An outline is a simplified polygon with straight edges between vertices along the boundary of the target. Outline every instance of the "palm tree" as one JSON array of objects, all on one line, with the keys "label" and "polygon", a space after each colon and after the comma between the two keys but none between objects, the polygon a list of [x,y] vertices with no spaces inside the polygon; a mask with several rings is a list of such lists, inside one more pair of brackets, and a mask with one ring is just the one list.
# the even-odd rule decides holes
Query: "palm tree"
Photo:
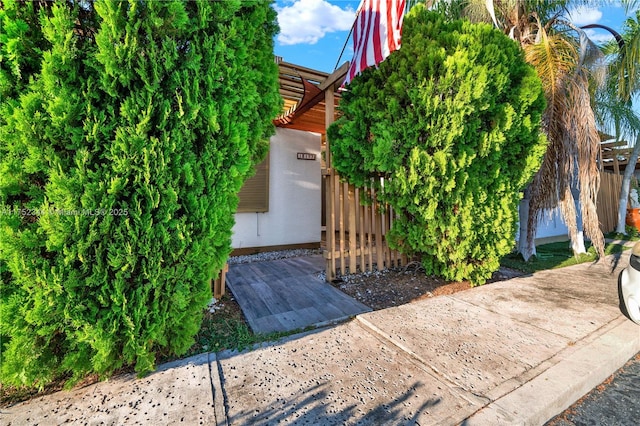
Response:
[{"label": "palm tree", "polygon": [[[640,96],[640,38],[640,10],[638,10],[635,17],[628,18],[624,23],[623,34],[616,37],[618,43],[610,43],[604,46],[604,50],[612,59],[609,64],[609,70],[607,84],[600,90],[596,92],[596,113],[599,123],[603,128],[611,126],[618,140],[624,136],[637,138],[625,169],[619,199],[618,216],[616,232],[625,234],[625,219],[631,179],[633,175],[640,150],[640,117],[633,107],[633,101],[634,97]],[[637,7],[639,2],[632,4]]]},{"label": "palm tree", "polygon": [[537,224],[544,213],[558,207],[568,228],[574,252],[584,251],[583,229],[600,256],[604,256],[604,237],[599,227],[596,204],[600,180],[597,162],[600,141],[592,105],[590,86],[598,68],[593,66],[601,61],[600,51],[587,38],[583,31],[561,18],[567,13],[570,0],[537,1],[533,0],[454,0],[450,2],[440,2],[436,7],[452,18],[466,17],[472,21],[492,23],[521,45],[527,61],[536,68],[543,83],[548,105],[544,115],[542,124],[548,140],[548,147],[540,169],[527,189],[520,207],[521,217],[520,239],[518,250],[527,261],[535,252],[535,239]]}]

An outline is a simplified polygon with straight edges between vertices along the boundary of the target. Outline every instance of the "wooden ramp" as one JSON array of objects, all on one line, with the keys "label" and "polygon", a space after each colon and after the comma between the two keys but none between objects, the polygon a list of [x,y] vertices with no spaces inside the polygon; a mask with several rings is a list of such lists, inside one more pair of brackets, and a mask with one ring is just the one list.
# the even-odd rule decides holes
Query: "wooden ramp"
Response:
[{"label": "wooden ramp", "polygon": [[316,276],[324,270],[325,259],[320,255],[277,260],[229,265],[229,270],[226,276],[226,283],[238,302],[253,332],[258,333],[265,333],[289,331],[342,320],[361,313],[372,311],[370,308],[341,292]]}]

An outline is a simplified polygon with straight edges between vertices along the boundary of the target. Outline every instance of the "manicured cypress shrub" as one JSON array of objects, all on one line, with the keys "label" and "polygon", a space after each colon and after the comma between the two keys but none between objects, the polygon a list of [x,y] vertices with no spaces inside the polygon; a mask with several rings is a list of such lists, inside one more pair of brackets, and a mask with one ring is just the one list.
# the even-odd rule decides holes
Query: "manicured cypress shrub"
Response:
[{"label": "manicured cypress shrub", "polygon": [[[535,71],[525,63],[521,50],[517,44],[490,26],[472,24],[466,21],[445,22],[440,16],[419,5],[413,8],[404,21],[402,47],[376,68],[369,68],[353,80],[342,97],[340,108],[342,115],[329,130],[334,167],[348,181],[357,185],[369,184],[373,180],[381,200],[390,204],[400,217],[394,224],[388,236],[391,246],[407,254],[419,257],[427,273],[453,280],[469,279],[473,284],[481,284],[498,269],[500,257],[510,252],[513,246],[518,212],[519,193],[539,166],[545,147],[545,140],[539,132],[540,118],[545,106],[543,91]],[[386,178],[384,186],[380,185],[380,177]]]},{"label": "manicured cypress shrub", "polygon": [[[209,280],[218,274],[230,252],[231,231],[239,188],[257,162],[265,158],[272,119],[279,112],[278,71],[273,58],[273,37],[277,31],[276,15],[267,1],[115,1],[101,0],[94,2],[62,2],[42,8],[28,25],[33,49],[21,50],[10,63],[0,59],[2,89],[0,132],[0,234],[2,369],[2,383],[42,385],[59,376],[70,376],[72,382],[88,373],[107,374],[124,365],[133,365],[140,374],[152,370],[158,355],[181,355],[191,346],[210,295]],[[4,2],[0,40],[16,36],[13,27],[23,28],[29,2]],[[20,72],[24,65],[32,75],[26,80]]]}]

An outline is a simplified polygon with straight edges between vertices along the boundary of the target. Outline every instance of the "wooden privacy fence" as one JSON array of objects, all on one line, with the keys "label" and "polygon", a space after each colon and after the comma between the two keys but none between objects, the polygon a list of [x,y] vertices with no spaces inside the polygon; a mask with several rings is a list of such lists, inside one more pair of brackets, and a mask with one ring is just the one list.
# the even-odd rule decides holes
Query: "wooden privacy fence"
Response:
[{"label": "wooden privacy fence", "polygon": [[[326,281],[334,280],[337,275],[378,270],[406,265],[407,257],[398,252],[390,249],[387,243],[386,236],[396,216],[390,206],[382,205],[377,201],[375,191],[372,187],[364,188],[358,188],[342,181],[334,170],[330,169],[323,172],[326,188],[326,248],[323,253],[326,260]],[[359,201],[362,199],[371,200],[364,205]]]},{"label": "wooden privacy fence", "polygon": [[[376,193],[372,186],[363,188],[358,188],[342,181],[333,169],[323,171],[326,188],[326,248],[323,253],[326,260],[326,281],[334,280],[338,275],[379,270],[406,265],[409,259],[397,251],[393,250],[388,246],[386,236],[397,214],[387,205],[381,205],[376,198]],[[622,175],[601,172],[601,183],[599,191],[597,209],[601,230],[605,233],[615,230],[617,219],[618,202],[622,179]],[[361,204],[360,199],[371,200],[364,205]]]},{"label": "wooden privacy fence", "polygon": [[617,225],[618,209],[619,196],[622,183],[622,175],[618,174],[603,172],[600,174],[601,178],[600,188],[598,193],[597,212],[600,223],[600,228],[603,233],[607,233],[615,230]]}]

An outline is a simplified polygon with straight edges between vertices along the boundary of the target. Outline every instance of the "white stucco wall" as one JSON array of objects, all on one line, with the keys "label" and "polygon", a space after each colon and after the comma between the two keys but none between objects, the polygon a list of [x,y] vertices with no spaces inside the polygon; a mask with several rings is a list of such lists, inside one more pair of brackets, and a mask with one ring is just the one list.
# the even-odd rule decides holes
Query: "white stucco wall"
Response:
[{"label": "white stucco wall", "polygon": [[559,209],[555,209],[551,215],[545,214],[543,216],[538,223],[536,238],[544,238],[558,236],[566,236],[568,240],[568,229],[562,218],[561,214]]},{"label": "white stucco wall", "polygon": [[[568,240],[568,229],[561,216],[560,210],[556,207],[551,214],[545,213],[541,219],[539,220],[536,235],[536,239],[560,236],[566,236]],[[516,235],[516,240],[519,240],[519,227],[518,225]]]},{"label": "white stucco wall", "polygon": [[[264,213],[237,213],[235,217],[236,223],[233,229],[232,248],[259,247],[320,242],[321,236],[321,169],[320,162],[321,138],[319,134],[288,129],[277,128],[276,133],[270,140],[269,193],[269,211]],[[311,153],[316,155],[316,160],[297,160],[297,153]]]}]

